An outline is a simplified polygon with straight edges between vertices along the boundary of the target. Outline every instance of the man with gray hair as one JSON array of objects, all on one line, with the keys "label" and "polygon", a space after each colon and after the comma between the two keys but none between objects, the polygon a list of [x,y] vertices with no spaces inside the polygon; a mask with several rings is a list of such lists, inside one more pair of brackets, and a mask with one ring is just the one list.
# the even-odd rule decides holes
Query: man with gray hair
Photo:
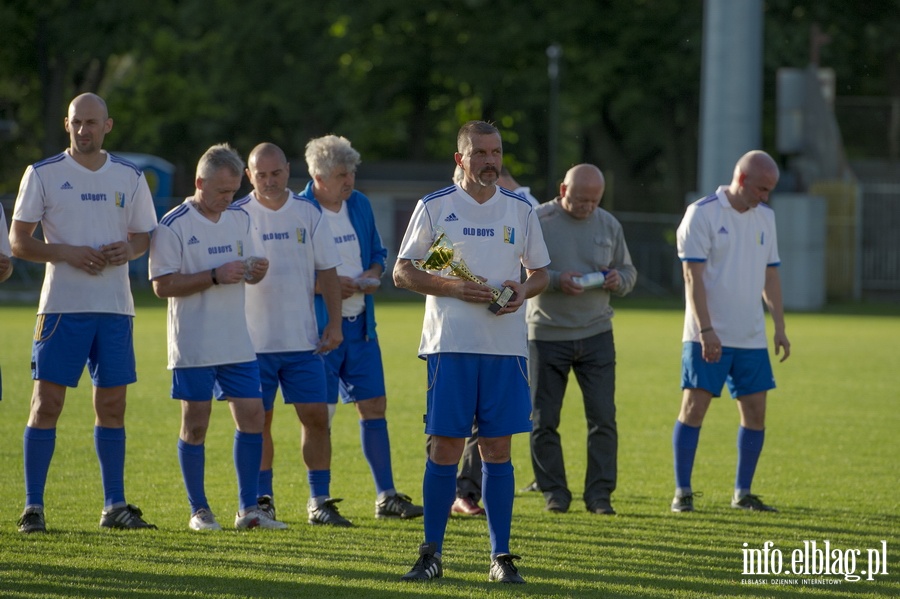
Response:
[{"label": "man with gray hair", "polygon": [[195,195],[165,214],[153,238],[150,251],[150,276],[156,296],[168,299],[168,367],[173,371],[172,398],[182,401],[182,419],[178,453],[191,510],[190,529],[201,531],[221,529],[206,499],[204,480],[206,434],[210,420],[212,396],[228,401],[236,426],[233,452],[238,484],[239,508],[235,520],[235,528],[287,528],[258,508],[257,495],[264,416],[258,363],[246,323],[244,283],[256,284],[267,274],[268,262],[256,248],[247,211],[230,205],[241,184],[244,165],[240,157],[227,143],[210,147],[197,164]]},{"label": "man with gray hair", "polygon": [[[300,196],[314,201],[321,207],[332,232],[342,263],[337,270],[341,288],[342,305],[341,309],[343,343],[325,356],[329,402],[336,403],[339,395],[344,403],[355,403],[359,416],[362,450],[372,472],[377,494],[375,518],[414,518],[423,515],[423,507],[413,504],[410,497],[397,492],[394,486],[386,412],[386,396],[381,352],[377,339],[373,294],[380,286],[380,279],[384,272],[387,251],[376,228],[374,216],[368,197],[354,189],[356,168],[360,161],[360,155],[343,136],[328,135],[310,140],[306,148],[306,160],[311,180]],[[329,321],[325,300],[318,288],[315,300],[317,322],[321,336]],[[318,507],[310,504],[310,519]]]}]

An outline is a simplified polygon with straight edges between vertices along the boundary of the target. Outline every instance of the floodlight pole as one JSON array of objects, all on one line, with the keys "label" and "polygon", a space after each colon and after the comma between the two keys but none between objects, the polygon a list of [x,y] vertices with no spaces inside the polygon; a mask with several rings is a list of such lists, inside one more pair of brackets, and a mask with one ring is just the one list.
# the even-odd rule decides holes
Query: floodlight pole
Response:
[{"label": "floodlight pole", "polygon": [[555,42],[546,48],[546,52],[548,59],[548,74],[550,86],[549,97],[548,120],[548,165],[547,165],[545,198],[552,199],[556,194],[555,187],[557,163],[557,155],[559,132],[559,78],[559,60],[562,56],[563,52],[562,46]]}]

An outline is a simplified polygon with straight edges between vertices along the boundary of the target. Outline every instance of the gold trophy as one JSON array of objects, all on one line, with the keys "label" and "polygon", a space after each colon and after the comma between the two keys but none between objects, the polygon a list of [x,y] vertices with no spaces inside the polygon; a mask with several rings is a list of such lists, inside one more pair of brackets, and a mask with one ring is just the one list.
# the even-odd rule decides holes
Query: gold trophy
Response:
[{"label": "gold trophy", "polygon": [[505,286],[502,290],[488,284],[472,272],[462,258],[458,256],[452,242],[441,227],[436,227],[435,232],[436,237],[424,259],[420,260],[412,260],[412,264],[418,269],[427,272],[440,272],[449,269],[449,274],[458,278],[473,282],[486,287],[491,291],[494,301],[487,307],[491,312],[496,313],[505,306],[514,294],[514,289]]}]

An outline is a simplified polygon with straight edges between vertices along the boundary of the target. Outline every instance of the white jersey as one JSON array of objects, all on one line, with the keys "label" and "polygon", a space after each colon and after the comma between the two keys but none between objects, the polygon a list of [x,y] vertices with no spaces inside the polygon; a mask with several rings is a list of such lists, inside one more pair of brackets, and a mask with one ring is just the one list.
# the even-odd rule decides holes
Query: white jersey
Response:
[{"label": "white jersey", "polygon": [[2,205],[0,205],[0,253],[8,257],[11,257],[11,248],[8,233],[9,231],[4,211]]},{"label": "white jersey", "polygon": [[268,272],[260,283],[246,286],[246,313],[249,332],[257,353],[266,353],[313,350],[318,345],[318,335],[314,304],[314,291],[316,271],[337,267],[340,262],[329,225],[318,205],[302,196],[291,193],[283,206],[275,211],[262,205],[252,193],[233,204],[241,207],[249,213],[253,232],[269,262]]},{"label": "white jersey", "polygon": [[[738,348],[766,348],[767,344],[762,299],[767,267],[779,265],[774,212],[765,202],[742,213],[732,207],[725,194],[725,187],[719,187],[716,194],[690,204],[677,231],[677,252],[682,262],[705,262],[703,279],[712,326],[724,346]],[[688,301],[682,341],[699,341],[699,329]]]},{"label": "white jersey", "polygon": [[[335,212],[325,209],[324,213],[334,237],[334,242],[340,256],[341,264],[337,270],[338,275],[357,279],[365,269],[362,263],[360,242],[357,234],[350,219],[346,201],[342,203],[339,211]],[[365,310],[365,295],[361,292],[357,292],[349,297],[342,300],[342,317],[350,317],[357,316]]]},{"label": "white jersey", "polygon": [[[28,167],[23,176],[12,219],[27,223],[41,223],[44,239],[49,244],[63,244],[98,248],[107,244],[127,240],[130,233],[149,233],[156,227],[156,216],[151,194],[145,178],[139,167],[110,153],[101,169],[93,171],[79,164],[66,151]],[[117,266],[107,265],[98,277],[62,262],[48,262],[46,266],[38,313],[72,313],[95,312],[134,315],[134,306],[130,286],[127,264]]]},{"label": "white jersey", "polygon": [[[167,328],[168,338],[168,368],[211,366],[255,361],[256,355],[246,326],[244,282],[237,284],[221,284],[187,296],[168,298]],[[250,218],[245,210],[231,206],[221,214],[218,222],[213,222],[199,213],[189,197],[185,202],[168,212],[162,219],[151,241],[149,266],[151,279],[174,273],[190,274],[210,270],[226,263],[262,253],[256,249],[250,226]]]},{"label": "white jersey", "polygon": [[[485,277],[490,285],[500,288],[505,280],[520,280],[521,266],[533,270],[546,267],[550,260],[535,211],[523,197],[497,186],[494,196],[481,205],[458,186],[452,186],[426,196],[416,206],[400,249],[399,259],[424,259],[435,237],[435,229],[441,227],[452,242],[458,258],[462,258],[475,275]],[[498,316],[489,311],[486,304],[472,304],[453,298],[428,295],[419,355],[449,352],[528,356],[524,309]],[[439,276],[453,276],[442,271]]]}]

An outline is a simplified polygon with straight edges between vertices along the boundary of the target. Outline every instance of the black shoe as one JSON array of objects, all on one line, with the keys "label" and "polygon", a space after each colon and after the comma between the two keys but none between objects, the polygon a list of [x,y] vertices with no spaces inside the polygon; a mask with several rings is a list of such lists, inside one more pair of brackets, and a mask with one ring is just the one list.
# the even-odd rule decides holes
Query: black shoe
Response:
[{"label": "black shoe", "polygon": [[39,507],[28,507],[23,513],[17,522],[18,532],[25,534],[40,532],[46,532],[46,527],[43,509]]},{"label": "black shoe", "polygon": [[777,509],[762,502],[761,498],[758,495],[748,494],[737,500],[732,499],[731,506],[733,508],[754,511],[777,512]]},{"label": "black shoe", "polygon": [[695,493],[690,493],[683,496],[675,496],[672,501],[671,506],[671,512],[690,512],[694,511],[693,502],[693,498],[698,497],[696,498],[702,497],[702,492],[693,492]]},{"label": "black shoe", "polygon": [[534,480],[526,486],[520,489],[520,492],[540,492],[540,489],[536,480]]},{"label": "black shoe", "polygon": [[409,519],[423,516],[424,511],[423,506],[413,504],[409,496],[397,493],[399,494],[388,496],[383,500],[376,503],[375,519],[392,518]]},{"label": "black shoe", "polygon": [[598,500],[586,509],[593,514],[604,515],[617,515],[611,504],[609,500]]},{"label": "black shoe", "polygon": [[352,522],[342,516],[339,512],[335,504],[343,500],[339,498],[329,498],[319,505],[310,497],[307,506],[309,524],[318,525],[326,525],[342,527],[353,527]]},{"label": "black shoe", "polygon": [[557,513],[566,513],[570,506],[569,502],[561,498],[556,497],[552,497],[547,500],[545,507],[546,511]]},{"label": "black shoe", "polygon": [[522,576],[518,574],[518,570],[512,561],[521,559],[519,555],[505,554],[500,554],[492,562],[489,577],[489,581],[513,584],[523,584],[526,582]]},{"label": "black shoe", "polygon": [[404,581],[426,581],[442,577],[442,561],[440,556],[436,555],[436,543],[422,543],[419,548],[419,557],[411,570],[400,578]]},{"label": "black shoe", "polygon": [[142,511],[134,505],[128,504],[128,505],[102,512],[99,526],[102,528],[121,529],[158,529],[155,525],[148,523],[142,519]]}]

